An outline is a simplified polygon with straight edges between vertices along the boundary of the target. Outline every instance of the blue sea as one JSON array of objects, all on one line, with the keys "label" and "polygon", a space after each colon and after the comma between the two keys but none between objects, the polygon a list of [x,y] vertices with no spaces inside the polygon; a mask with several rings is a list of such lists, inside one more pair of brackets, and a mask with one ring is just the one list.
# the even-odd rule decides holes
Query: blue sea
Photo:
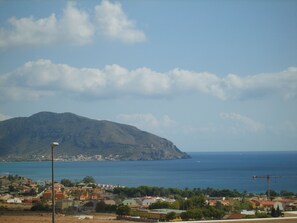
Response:
[{"label": "blue sea", "polygon": [[[285,190],[297,193],[297,151],[295,152],[205,152],[189,153],[192,159],[176,160],[154,161],[93,161],[71,162],[55,162],[55,180],[59,181],[64,178],[74,181],[79,181],[86,176],[93,176],[98,183],[128,186],[138,186],[142,185],[179,188],[205,188],[209,187],[221,189],[225,188],[230,189],[235,189],[239,191],[246,191],[252,193],[264,193],[266,190],[266,178],[252,179],[253,175],[262,176],[271,175],[271,189],[277,191]],[[36,180],[51,180],[51,162],[7,162],[5,163],[0,163],[0,175],[16,174]]]}]

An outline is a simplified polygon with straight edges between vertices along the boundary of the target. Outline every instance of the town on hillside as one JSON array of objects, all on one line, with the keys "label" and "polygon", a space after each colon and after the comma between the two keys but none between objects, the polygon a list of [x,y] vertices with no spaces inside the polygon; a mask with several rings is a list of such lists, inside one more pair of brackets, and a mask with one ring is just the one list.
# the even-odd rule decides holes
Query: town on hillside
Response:
[{"label": "town on hillside", "polygon": [[[147,221],[145,222],[165,221],[215,219],[240,219],[253,218],[282,217],[285,213],[297,210],[297,198],[296,194],[286,191],[282,191],[278,193],[274,191],[270,191],[270,198],[265,194],[260,195],[244,193],[241,193],[235,190],[209,188],[205,189],[193,188],[195,189],[187,189],[164,188],[144,186],[133,188],[111,185],[97,184],[92,176],[87,176],[79,182],[73,182],[67,179],[62,179],[61,181],[54,184],[56,212],[70,215],[79,214],[91,214],[97,212],[102,213],[116,213],[118,219],[122,219],[134,221]],[[10,175],[6,176],[0,176],[0,212],[4,213],[7,211],[29,211],[50,212],[52,204],[52,186],[49,180],[44,181],[40,180],[35,181],[18,175]]]}]

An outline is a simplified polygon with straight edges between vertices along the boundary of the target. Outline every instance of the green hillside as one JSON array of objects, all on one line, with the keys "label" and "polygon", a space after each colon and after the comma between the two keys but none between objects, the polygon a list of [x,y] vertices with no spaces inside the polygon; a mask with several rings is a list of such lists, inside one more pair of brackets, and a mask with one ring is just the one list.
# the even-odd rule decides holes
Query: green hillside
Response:
[{"label": "green hillside", "polygon": [[41,112],[28,117],[14,118],[0,122],[0,156],[1,160],[45,160],[50,158],[50,146],[51,142],[56,141],[61,144],[56,150],[55,157],[68,157],[80,155],[89,156],[99,155],[103,157],[110,157],[121,160],[152,160],[189,158],[187,154],[182,152],[171,142],[165,139],[138,129],[132,126],[106,121],[99,121],[83,117],[70,113],[64,113],[60,114],[48,112]]}]

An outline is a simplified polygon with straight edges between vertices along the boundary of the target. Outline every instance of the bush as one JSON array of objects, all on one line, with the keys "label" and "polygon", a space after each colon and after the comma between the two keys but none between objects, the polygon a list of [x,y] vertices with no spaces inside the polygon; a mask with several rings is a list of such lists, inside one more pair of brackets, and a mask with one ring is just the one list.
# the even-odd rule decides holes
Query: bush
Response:
[{"label": "bush", "polygon": [[74,185],[75,184],[68,179],[63,179],[59,182],[66,187],[73,187]]},{"label": "bush", "polygon": [[170,203],[165,201],[158,201],[149,205],[149,209],[166,209],[170,208]]},{"label": "bush", "polygon": [[193,209],[189,210],[185,212],[181,213],[180,218],[181,216],[182,220],[201,220],[203,216],[202,213],[203,212],[199,209]]},{"label": "bush", "polygon": [[130,215],[131,213],[131,208],[129,206],[125,205],[119,205],[116,210],[116,214],[122,216],[126,215]]},{"label": "bush", "polygon": [[96,212],[105,212],[106,208],[107,205],[106,205],[104,201],[101,201],[97,203],[96,206],[96,210],[95,208]]},{"label": "bush", "polygon": [[95,183],[96,183],[95,179],[91,176],[87,176],[83,178],[82,182],[86,184]]},{"label": "bush", "polygon": [[103,201],[101,201],[97,203],[96,206],[96,212],[116,212],[117,208],[117,206],[115,205],[111,205],[105,204],[105,202]]},{"label": "bush", "polygon": [[31,207],[31,211],[50,211],[51,209],[49,205],[40,203],[41,202],[38,202]]},{"label": "bush", "polygon": [[168,221],[176,219],[177,216],[175,212],[168,212],[170,213],[166,214],[166,221]]},{"label": "bush", "polygon": [[256,213],[256,217],[259,218],[266,218],[271,217],[266,213],[261,213],[263,212],[260,213]]}]

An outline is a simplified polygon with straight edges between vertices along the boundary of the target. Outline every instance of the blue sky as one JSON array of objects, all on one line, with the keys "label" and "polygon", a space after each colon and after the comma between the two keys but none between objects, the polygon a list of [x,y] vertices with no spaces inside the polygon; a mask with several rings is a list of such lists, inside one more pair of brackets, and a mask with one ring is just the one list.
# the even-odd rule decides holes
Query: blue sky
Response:
[{"label": "blue sky", "polygon": [[0,1],[0,119],[29,116],[40,111],[69,112],[96,119],[113,121],[133,125],[171,140],[183,151],[234,151],[297,150],[297,1],[290,0],[248,1],[241,0],[203,1],[186,0],[160,1],[48,1],[30,0],[28,1]]}]

